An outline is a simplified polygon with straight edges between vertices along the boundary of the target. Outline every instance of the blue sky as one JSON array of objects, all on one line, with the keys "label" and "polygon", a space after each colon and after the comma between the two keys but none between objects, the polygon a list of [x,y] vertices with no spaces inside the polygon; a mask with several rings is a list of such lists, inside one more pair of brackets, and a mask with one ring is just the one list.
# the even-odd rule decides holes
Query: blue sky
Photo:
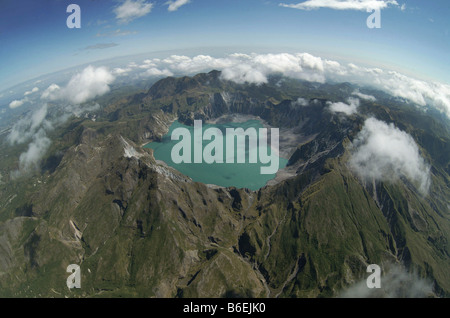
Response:
[{"label": "blue sky", "polygon": [[[358,10],[333,10],[333,4],[345,0],[319,0],[329,6],[311,10],[284,7],[279,4],[302,4],[306,0],[191,0],[170,12],[167,0],[125,0],[132,4],[141,6],[141,10],[133,16],[131,11],[128,20],[121,19],[117,9],[124,5],[125,1],[79,0],[0,0],[0,91],[19,83],[44,74],[103,59],[155,51],[196,49],[198,53],[213,48],[217,54],[237,52],[307,52],[323,57],[397,70],[422,79],[430,79],[450,84],[449,50],[450,46],[450,2],[446,0],[420,1],[385,0],[391,3],[381,11],[381,29],[368,29],[366,20],[370,13]],[[69,29],[66,25],[66,7],[73,2],[81,7],[81,29]],[[318,0],[307,0],[312,4]]]}]

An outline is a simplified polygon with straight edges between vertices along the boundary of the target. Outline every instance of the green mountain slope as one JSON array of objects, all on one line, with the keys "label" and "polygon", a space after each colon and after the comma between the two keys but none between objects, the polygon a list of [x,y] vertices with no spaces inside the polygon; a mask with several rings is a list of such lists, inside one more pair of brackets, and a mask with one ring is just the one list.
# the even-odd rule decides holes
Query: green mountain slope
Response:
[{"label": "green mountain slope", "polygon": [[[274,77],[265,85],[242,85],[220,80],[220,71],[190,77],[162,79],[146,92],[112,96],[98,113],[97,121],[76,117],[54,131],[52,145],[38,172],[18,179],[11,178],[9,171],[16,169],[20,146],[9,147],[3,139],[0,193],[0,296],[15,297],[119,297],[333,297],[367,277],[366,266],[373,263],[388,267],[392,264],[400,264],[419,279],[425,279],[434,287],[434,296],[449,296],[450,289],[449,159],[450,135],[448,119],[432,111],[425,113],[376,91],[377,102],[361,101],[359,113],[346,117],[329,112],[327,102],[344,101],[355,88],[349,84],[313,84]],[[194,119],[212,120],[230,114],[257,115],[272,126],[294,131],[301,137],[290,153],[288,168],[292,176],[254,192],[246,189],[210,187],[196,182],[152,158],[152,150],[140,147],[165,135],[173,119],[190,125]],[[414,184],[405,178],[397,182],[361,181],[348,166],[352,143],[368,115],[394,124],[414,137],[431,169],[431,187],[427,196],[421,195]],[[66,266],[79,263],[82,273],[82,288],[70,290],[66,287]],[[293,104],[300,97],[310,100],[310,105],[304,107]]]}]

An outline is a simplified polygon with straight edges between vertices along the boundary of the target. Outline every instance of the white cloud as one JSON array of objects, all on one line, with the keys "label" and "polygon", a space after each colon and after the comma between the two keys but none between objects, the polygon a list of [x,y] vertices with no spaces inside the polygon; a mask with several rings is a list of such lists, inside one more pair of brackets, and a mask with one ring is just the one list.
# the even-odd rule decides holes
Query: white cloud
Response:
[{"label": "white cloud", "polygon": [[221,75],[223,79],[233,81],[240,84],[248,82],[249,83],[263,84],[268,82],[267,78],[263,71],[253,67],[247,64],[239,64],[231,67],[226,68],[223,70]]},{"label": "white cloud", "polygon": [[356,90],[351,94],[357,96],[362,99],[374,102],[375,100],[376,102],[376,98],[374,96],[365,94],[362,93],[357,90]]},{"label": "white cloud", "polygon": [[[327,81],[347,82],[382,90],[394,96],[403,98],[420,106],[433,106],[450,117],[450,85],[436,82],[427,82],[409,77],[396,72],[375,68],[361,67],[351,63],[345,64],[304,53],[290,54],[286,53],[274,54],[246,54],[234,53],[221,58],[216,58],[206,55],[198,55],[193,57],[173,55],[163,59],[148,59],[138,66],[135,62],[127,66],[131,69],[139,68],[147,70],[153,68],[157,70],[166,70],[176,75],[190,75],[202,72],[207,72],[213,69],[221,70],[223,79],[241,83],[263,84],[268,82],[268,77],[272,74],[277,73],[289,77],[309,81],[323,83]],[[370,95],[354,92],[359,98],[373,101],[374,97]]]},{"label": "white cloud", "polygon": [[[47,151],[52,141],[47,137],[47,133],[55,128],[54,127],[64,122],[73,115],[80,117],[83,113],[99,110],[100,104],[84,104],[86,101],[106,93],[110,90],[109,86],[115,79],[111,72],[107,69],[103,67],[97,67],[88,66],[79,73],[74,75],[69,81],[66,86],[62,87],[56,84],[52,84],[41,93],[41,98],[46,100],[59,101],[59,107],[49,114],[47,103],[38,109],[19,120],[12,128],[7,138],[10,145],[28,143],[28,149],[19,156],[19,169],[12,172],[12,177],[18,177],[26,173],[39,166],[40,161]],[[123,73],[124,69],[119,70],[115,69],[117,73]]]},{"label": "white cloud", "polygon": [[160,70],[156,68],[151,68],[142,74],[145,76],[163,76],[167,77],[169,76],[173,76],[173,73],[167,69]]},{"label": "white cloud", "polygon": [[55,84],[50,85],[42,94],[40,98],[52,100],[67,100],[72,103],[77,104],[83,103],[91,99],[109,92],[109,85],[114,81],[115,77],[104,67],[100,67],[96,68],[92,66],[88,66],[80,73],[74,75],[66,86],[62,88]]},{"label": "white cloud", "polygon": [[28,100],[24,99],[21,99],[23,100],[14,100],[9,104],[9,108],[13,109],[17,108],[21,106]]},{"label": "white cloud", "polygon": [[28,143],[28,149],[19,155],[19,169],[11,172],[13,177],[18,177],[31,171],[39,166],[41,160],[47,151],[52,141],[48,138],[47,133],[53,130],[57,126],[66,121],[73,115],[79,117],[84,113],[99,110],[100,104],[66,105],[60,105],[59,109],[49,114],[47,102],[43,106],[33,112],[28,114],[13,125],[10,132],[7,137],[7,141],[11,145]]},{"label": "white cloud", "polygon": [[112,74],[115,75],[119,75],[117,76],[123,75],[127,75],[131,70],[131,68],[123,68],[117,67],[112,70]]},{"label": "white cloud", "polygon": [[296,4],[290,4],[280,3],[279,6],[285,7],[303,10],[309,10],[323,8],[327,8],[337,10],[356,10],[363,11],[379,9],[384,9],[391,5],[398,6],[397,1],[393,0],[309,0]]},{"label": "white cloud", "polygon": [[143,0],[125,0],[124,2],[113,10],[116,15],[116,19],[118,19],[120,23],[128,23],[135,19],[142,17],[150,13],[154,5],[153,3],[149,3]]},{"label": "white cloud", "polygon": [[307,53],[290,54],[284,53],[279,54],[271,54],[233,55],[229,61],[230,66],[226,67],[223,71],[223,77],[228,80],[232,80],[238,82],[246,82],[258,84],[267,83],[267,78],[270,74],[279,73],[289,77],[319,82],[324,82],[325,78],[323,75],[324,67],[322,59],[311,55]]},{"label": "white cloud", "polygon": [[138,67],[138,66],[135,62],[131,62],[127,65],[129,66],[127,67],[132,69]]},{"label": "white cloud", "polygon": [[29,171],[34,168],[37,168],[40,161],[47,151],[52,141],[46,136],[46,132],[42,128],[34,134],[32,138],[32,142],[28,146],[27,151],[21,154],[19,158],[19,171],[16,171],[15,173],[16,177],[19,172],[21,174]]},{"label": "white cloud", "polygon": [[373,118],[370,118],[365,121],[363,128],[357,136],[353,143],[354,150],[350,159],[349,164],[353,171],[359,176],[365,179],[372,180],[395,181],[403,176],[416,183],[419,189],[423,194],[427,193],[430,184],[429,167],[419,153],[419,149],[413,138],[408,134],[398,129],[392,124],[388,124]]},{"label": "white cloud", "polygon": [[60,122],[65,122],[68,118],[70,115],[74,115],[75,117],[79,117],[84,113],[95,111],[100,109],[101,107],[98,103],[94,103],[94,104],[79,106],[81,105],[73,105],[75,106],[70,105],[69,107],[65,107],[66,114],[60,118],[56,119]]},{"label": "white cloud", "polygon": [[152,60],[148,59],[147,59],[143,61],[143,64],[138,66],[139,68],[143,69],[147,69],[153,67],[157,66],[156,65]]},{"label": "white cloud", "polygon": [[189,3],[191,1],[189,0],[177,0],[173,1],[169,1],[165,3],[168,5],[168,11],[172,12],[177,10],[182,6]]},{"label": "white cloud", "polygon": [[334,113],[341,112],[341,113],[345,113],[347,115],[351,115],[357,112],[357,108],[358,108],[360,103],[359,99],[350,97],[349,99],[348,97],[348,104],[342,102],[338,102],[334,103],[328,102],[330,111]]},{"label": "white cloud", "polygon": [[[160,68],[163,65],[167,66],[170,69],[175,72],[188,73],[197,73],[203,71],[214,69],[223,69],[238,63],[233,62],[231,58],[214,58],[210,56],[204,55],[198,55],[192,58],[185,56],[173,55],[162,60],[158,63]],[[155,60],[152,61],[155,62]]]},{"label": "white cloud", "polygon": [[9,104],[9,108],[12,109],[14,109],[20,107],[25,103],[30,102],[30,101],[27,96],[40,90],[38,89],[40,88],[34,87],[33,89],[24,93],[24,98],[20,100],[14,100]]},{"label": "white cloud", "polygon": [[51,143],[50,139],[47,136],[47,131],[53,129],[52,124],[46,118],[48,114],[48,108],[46,103],[42,107],[29,114],[14,124],[7,138],[10,145],[28,143],[28,147],[26,151],[20,154],[19,159],[19,169],[11,172],[11,175],[14,179],[31,170],[38,167],[40,161],[48,149]]},{"label": "white cloud", "polygon": [[376,288],[372,289],[367,287],[367,279],[362,280],[342,291],[339,297],[344,298],[426,298],[434,295],[433,288],[433,283],[429,280],[420,278],[418,274],[413,272],[409,272],[403,267],[399,265],[392,265],[388,264],[387,268],[383,268],[381,279],[381,289]]},{"label": "white cloud", "polygon": [[48,99],[53,100],[57,99],[57,96],[61,89],[57,84],[52,84],[41,94],[41,98],[44,99]]},{"label": "white cloud", "polygon": [[42,107],[30,114],[21,119],[16,123],[13,126],[10,133],[7,138],[8,142],[12,145],[17,144],[21,144],[27,141],[42,127],[46,129],[51,129],[52,125],[46,120],[47,112],[47,104],[44,104]]},{"label": "white cloud", "polygon": [[337,76],[334,74],[329,74],[328,79],[343,80],[347,79],[355,84],[371,86],[375,88],[380,89],[394,96],[404,98],[420,106],[432,105],[445,114],[450,118],[450,85],[434,82],[427,82],[409,77],[394,71],[390,71],[373,68],[366,68],[357,66],[353,64],[348,64],[347,73],[343,76]]},{"label": "white cloud", "polygon": [[24,94],[24,96],[26,96],[39,91],[39,88],[38,87],[34,87],[32,90],[28,91],[27,90]]},{"label": "white cloud", "polygon": [[307,99],[300,97],[297,100],[291,104],[293,104],[293,106],[298,106],[296,105],[303,106],[307,106],[309,105],[309,101]]},{"label": "white cloud", "polygon": [[324,82],[324,62],[321,58],[313,56],[307,53],[290,54],[282,53],[280,54],[231,54],[224,58],[214,58],[210,56],[199,55],[192,58],[185,56],[174,55],[162,60],[159,64],[166,65],[173,73],[193,73],[215,69],[222,70],[222,78],[240,83],[249,82],[247,83],[260,84],[267,83],[267,76],[274,73],[281,73],[286,76],[312,81]]}]

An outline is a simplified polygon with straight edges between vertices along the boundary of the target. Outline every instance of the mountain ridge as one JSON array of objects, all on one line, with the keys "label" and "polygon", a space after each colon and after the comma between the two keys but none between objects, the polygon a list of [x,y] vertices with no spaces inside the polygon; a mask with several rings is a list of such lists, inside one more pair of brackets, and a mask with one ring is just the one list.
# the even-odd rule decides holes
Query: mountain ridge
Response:
[{"label": "mountain ridge", "polygon": [[[236,84],[222,79],[219,71],[189,77],[161,79],[146,92],[118,98],[101,110],[97,121],[73,119],[58,138],[65,141],[63,156],[41,174],[43,183],[23,194],[22,202],[15,210],[3,205],[0,209],[2,232],[0,243],[0,283],[2,296],[82,296],[231,297],[334,297],[363,278],[368,264],[400,264],[410,272],[416,272],[419,278],[428,279],[434,287],[433,295],[448,297],[450,290],[448,238],[450,228],[447,199],[449,194],[448,157],[438,152],[449,145],[448,128],[433,117],[389,100],[361,101],[358,113],[348,117],[328,111],[328,103],[347,99],[353,86],[313,85],[303,82],[275,77],[262,85]],[[174,169],[154,160],[151,150],[140,147],[147,142],[161,139],[174,119],[189,125],[194,119],[211,120],[232,113],[258,116],[271,126],[290,129],[307,138],[291,151],[288,167],[295,175],[255,191],[244,189],[214,187],[194,182]],[[387,122],[393,122],[412,135],[431,164],[432,186],[427,197],[421,197],[415,185],[405,179],[395,183],[361,181],[348,166],[352,142],[360,131],[367,116],[374,116]],[[81,264],[83,289],[67,292],[65,267],[71,263]],[[308,106],[295,105],[298,97],[306,98]],[[433,127],[425,133],[421,132],[426,125]],[[2,189],[2,199],[7,193]]]}]

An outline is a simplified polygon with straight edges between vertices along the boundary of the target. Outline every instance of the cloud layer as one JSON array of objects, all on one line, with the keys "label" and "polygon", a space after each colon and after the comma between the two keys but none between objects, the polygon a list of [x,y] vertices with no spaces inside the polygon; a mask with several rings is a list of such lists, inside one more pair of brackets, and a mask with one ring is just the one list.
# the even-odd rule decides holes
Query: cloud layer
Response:
[{"label": "cloud layer", "polygon": [[357,10],[361,11],[374,10],[379,10],[384,9],[391,5],[398,6],[397,1],[393,0],[309,0],[296,4],[290,4],[280,3],[280,6],[285,7],[303,10],[309,10],[323,8],[327,8],[337,10]]},{"label": "cloud layer", "polygon": [[[433,106],[450,117],[450,85],[434,82],[427,82],[403,75],[395,71],[383,70],[379,68],[362,67],[351,63],[345,64],[304,53],[290,54],[286,53],[274,54],[240,54],[236,53],[220,58],[216,58],[206,55],[198,55],[193,57],[173,55],[163,59],[148,59],[140,65],[136,64],[130,64],[126,67],[134,70],[143,69],[150,70],[147,75],[189,75],[214,69],[221,70],[223,79],[241,83],[263,84],[268,82],[269,75],[276,73],[289,77],[309,81],[323,83],[327,81],[348,82],[363,86],[367,86],[385,91],[393,96],[403,98],[419,106]],[[352,94],[366,100],[376,100],[373,96],[356,92]]]},{"label": "cloud layer", "polygon": [[351,169],[359,176],[365,179],[371,180],[396,181],[402,177],[405,177],[416,184],[419,190],[423,194],[427,194],[430,184],[429,167],[419,153],[419,148],[411,136],[395,127],[393,124],[388,124],[373,118],[370,118],[365,121],[363,128],[353,142],[354,150],[349,162]]}]

